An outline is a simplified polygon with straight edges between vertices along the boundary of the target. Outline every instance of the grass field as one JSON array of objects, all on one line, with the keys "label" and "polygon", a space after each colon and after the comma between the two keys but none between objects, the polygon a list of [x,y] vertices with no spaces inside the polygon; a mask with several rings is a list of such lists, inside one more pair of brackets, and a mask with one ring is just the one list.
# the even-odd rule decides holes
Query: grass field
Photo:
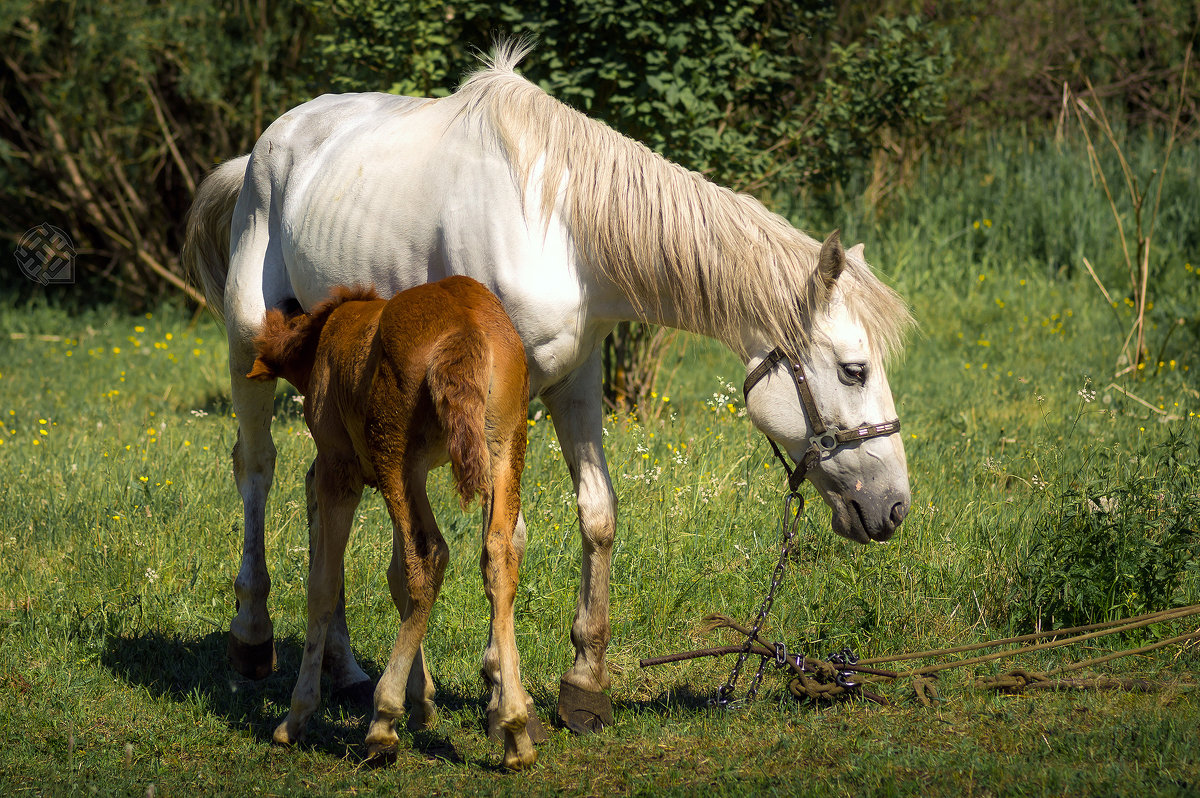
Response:
[{"label": "grass field", "polygon": [[[854,701],[818,707],[796,704],[772,670],[758,702],[725,713],[707,706],[732,662],[704,660],[643,670],[639,658],[715,644],[700,622],[712,610],[747,619],[759,604],[777,553],[784,476],[740,410],[741,364],[708,340],[681,337],[664,363],[657,394],[641,416],[607,420],[607,451],[621,507],[613,576],[611,661],[616,725],[586,740],[555,729],[531,773],[498,771],[499,749],[484,738],[478,666],[488,622],[478,571],[478,518],[461,515],[442,473],[432,492],[453,557],[426,641],[444,712],[436,731],[415,735],[390,769],[362,766],[365,716],[326,701],[298,750],[271,747],[270,731],[285,714],[302,647],[307,559],[302,478],[312,452],[294,395],[280,391],[274,428],[279,455],[267,526],[280,668],[261,684],[231,680],[224,656],[242,517],[228,463],[236,425],[229,411],[222,330],[170,304],[142,316],[0,304],[0,708],[0,791],[4,794],[239,794],[391,794],[1180,795],[1200,795],[1198,644],[1120,660],[1093,673],[1145,676],[1176,685],[1156,693],[991,694],[975,689],[972,678],[1017,666],[1042,669],[1190,630],[1186,623],[945,675],[933,708],[918,705],[906,680],[880,688],[890,708]],[[797,558],[780,589],[766,634],[816,656],[849,645],[865,657],[940,647],[1200,602],[1200,315],[1200,211],[1191,181],[1200,168],[1200,148],[1178,152],[1168,173],[1155,256],[1148,367],[1112,383],[1131,315],[1112,215],[1077,150],[1021,140],[986,146],[975,160],[925,170],[884,219],[846,209],[838,222],[911,302],[921,329],[890,373],[909,457],[914,509],[890,546],[858,547],[831,534],[828,511],[811,490]],[[572,493],[551,427],[533,404],[523,498],[531,536],[516,609],[525,683],[545,720],[554,714],[558,677],[567,665],[580,556]],[[375,675],[387,660],[397,624],[384,579],[391,535],[380,500],[366,498],[346,560],[349,621],[360,662]],[[1079,263],[1088,256],[1117,302],[1111,306]],[[1148,144],[1134,166],[1148,169],[1157,152]]]}]

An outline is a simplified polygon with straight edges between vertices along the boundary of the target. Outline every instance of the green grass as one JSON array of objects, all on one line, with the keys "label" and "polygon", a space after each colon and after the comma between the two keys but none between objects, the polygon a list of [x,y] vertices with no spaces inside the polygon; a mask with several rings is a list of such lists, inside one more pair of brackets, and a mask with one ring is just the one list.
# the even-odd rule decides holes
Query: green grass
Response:
[{"label": "green grass", "polygon": [[[699,627],[712,610],[746,619],[758,605],[776,558],[783,478],[765,443],[740,414],[740,364],[710,341],[682,337],[666,362],[656,398],[640,421],[624,416],[607,420],[607,452],[621,505],[612,590],[615,727],[593,739],[554,730],[531,773],[507,775],[496,768],[500,750],[484,738],[478,668],[488,617],[478,571],[478,519],[460,514],[444,473],[434,479],[433,496],[453,557],[427,640],[444,715],[435,731],[405,738],[394,766],[373,771],[362,766],[365,717],[327,702],[313,718],[307,743],[291,751],[270,746],[269,733],[286,711],[302,643],[307,562],[302,477],[313,450],[291,395],[281,390],[274,429],[279,455],[267,526],[280,669],[259,685],[231,680],[224,653],[242,518],[228,463],[236,425],[228,410],[222,331],[169,305],[146,317],[9,304],[0,312],[0,596],[0,793],[161,794],[600,794],[979,795],[1114,794],[1195,795],[1200,789],[1200,700],[1192,688],[1200,661],[1196,645],[1104,665],[1103,673],[1141,675],[1185,685],[1162,693],[1007,696],[978,692],[971,680],[1005,666],[981,666],[944,676],[934,708],[919,707],[905,682],[880,688],[895,705],[800,706],[771,671],[759,702],[725,714],[706,706],[732,662],[703,660],[642,670],[639,658],[713,644]],[[1007,144],[949,170],[929,168],[888,220],[849,216],[847,241],[866,239],[867,253],[911,301],[922,328],[890,373],[908,454],[915,507],[891,546],[859,547],[831,535],[828,511],[811,490],[797,559],[780,589],[766,634],[819,656],[848,644],[867,657],[959,644],[1050,625],[1200,602],[1200,389],[1194,318],[1163,347],[1162,363],[1118,383],[1154,410],[1109,385],[1130,311],[1109,306],[1074,259],[1082,252],[1113,278],[1110,225],[1076,156],[1047,145]],[[559,676],[570,663],[569,630],[578,583],[579,544],[569,480],[547,420],[532,422],[523,496],[531,536],[517,604],[525,682],[545,719],[553,714]],[[384,579],[390,532],[380,500],[366,498],[348,552],[349,620],[360,661],[378,675],[393,642],[397,622]],[[1193,225],[1163,223],[1154,355],[1178,309],[1200,306]],[[1184,631],[1179,624],[1080,650],[1051,652],[1014,663],[1038,670]],[[1034,217],[1050,231],[1075,224],[1060,263],[1036,246]],[[1180,169],[1196,164],[1197,152],[1178,153]],[[1102,498],[1112,511],[1088,510]]]}]

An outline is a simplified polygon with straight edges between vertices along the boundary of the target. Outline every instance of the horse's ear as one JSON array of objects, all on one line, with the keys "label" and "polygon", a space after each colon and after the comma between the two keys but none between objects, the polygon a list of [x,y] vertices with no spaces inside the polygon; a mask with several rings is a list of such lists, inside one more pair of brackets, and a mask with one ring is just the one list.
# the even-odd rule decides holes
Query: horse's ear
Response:
[{"label": "horse's ear", "polygon": [[846,252],[847,257],[865,261],[865,245],[861,242],[849,248]]},{"label": "horse's ear", "polygon": [[818,272],[826,288],[831,291],[845,266],[845,254],[840,241],[840,231],[836,230],[830,234],[821,247],[818,264]]}]

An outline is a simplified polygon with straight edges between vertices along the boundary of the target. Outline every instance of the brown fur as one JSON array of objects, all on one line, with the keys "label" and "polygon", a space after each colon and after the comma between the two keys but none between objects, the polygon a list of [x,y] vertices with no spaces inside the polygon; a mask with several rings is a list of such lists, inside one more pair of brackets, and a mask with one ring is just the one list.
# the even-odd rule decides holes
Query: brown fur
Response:
[{"label": "brown fur", "polygon": [[492,702],[505,731],[505,765],[525,768],[536,757],[525,729],[529,701],[520,684],[511,615],[524,539],[517,532],[527,427],[528,376],[523,345],[499,301],[478,282],[461,276],[415,287],[384,301],[369,289],[340,288],[306,315],[287,316],[280,310],[270,310],[256,342],[257,357],[247,377],[262,380],[284,377],[304,393],[305,418],[318,449],[313,473],[317,499],[317,520],[309,587],[309,636],[288,719],[276,730],[276,741],[290,743],[298,737],[319,695],[320,664],[330,612],[341,589],[341,565],[350,525],[363,485],[377,486],[393,520],[393,558],[387,579],[403,622],[392,657],[376,691],[376,711],[367,740],[374,753],[395,747],[394,721],[403,708],[405,683],[413,717],[428,724],[433,717],[432,690],[420,649],[429,612],[440,586],[449,555],[424,491],[427,471],[449,460],[463,508],[482,496],[485,526],[481,566],[492,607],[492,636],[484,665],[497,689]]},{"label": "brown fur", "polygon": [[381,299],[372,288],[354,288],[338,286],[333,289],[330,298],[316,305],[310,313],[290,316],[277,308],[268,311],[261,331],[254,341],[257,357],[247,378],[263,380],[279,377],[286,379],[303,394],[307,394],[309,378],[315,360],[320,334],[331,313],[346,302],[370,301]]}]

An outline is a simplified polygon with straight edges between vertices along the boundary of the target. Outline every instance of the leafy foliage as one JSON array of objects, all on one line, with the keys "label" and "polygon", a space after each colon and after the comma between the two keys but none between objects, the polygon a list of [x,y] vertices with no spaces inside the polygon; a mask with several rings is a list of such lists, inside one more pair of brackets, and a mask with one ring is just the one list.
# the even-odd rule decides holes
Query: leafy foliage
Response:
[{"label": "leafy foliage", "polygon": [[392,91],[445,94],[459,77],[453,66],[465,67],[464,49],[486,49],[494,30],[535,37],[539,48],[523,67],[527,75],[557,97],[681,163],[735,187],[761,189],[769,182],[826,182],[844,176],[853,163],[877,145],[881,128],[923,126],[938,116],[945,97],[939,82],[950,64],[948,39],[913,16],[852,23],[839,18],[835,2],[784,3],[771,0],[681,2],[582,0],[565,6],[558,0],[524,3],[472,2],[451,7],[426,0],[344,0],[325,20],[330,30],[317,36],[316,75],[339,69],[334,88],[359,90],[391,86]]},{"label": "leafy foliage", "polygon": [[1048,510],[1036,516],[1029,549],[1021,563],[1011,599],[1016,626],[1032,630],[1063,628],[1142,614],[1176,606],[1185,580],[1200,578],[1200,492],[1200,450],[1183,434],[1176,434],[1127,465],[1124,475],[1120,463],[1090,475],[1091,482],[1071,484]]},{"label": "leafy foliage", "polygon": [[[532,34],[541,44],[525,67],[529,75],[564,100],[690,167],[784,208],[797,188],[838,184],[875,155],[877,176],[867,194],[883,197],[889,174],[878,169],[881,151],[905,156],[963,138],[970,130],[1055,119],[1064,80],[1082,97],[1115,98],[1129,120],[1154,124],[1166,120],[1186,47],[1196,41],[1195,8],[1182,0],[1026,3],[1000,0],[982,14],[969,4],[927,4],[915,15],[913,3],[885,0],[870,16],[830,0],[665,1],[627,0],[535,0],[522,4],[477,0],[451,4],[437,0],[231,0],[136,3],[11,0],[0,9],[0,213],[8,222],[0,235],[15,242],[28,228],[47,221],[68,231],[76,244],[86,297],[116,296],[134,306],[183,287],[176,256],[182,220],[197,181],[211,165],[247,150],[263,127],[283,111],[319,92],[371,89],[438,96],[449,92],[497,34]],[[1194,80],[1183,95],[1183,139],[1194,135],[1199,85]],[[21,281],[9,281],[6,292],[36,290]]]},{"label": "leafy foliage", "polygon": [[[992,128],[997,121],[1024,124],[1032,120],[1053,121],[1060,112],[1064,85],[1091,100],[1103,100],[1138,127],[1166,124],[1178,99],[1178,87],[1187,48],[1198,43],[1196,4],[1174,0],[1098,0],[1086,3],[1063,0],[1030,3],[1023,0],[993,0],[985,7],[970,3],[927,4],[934,26],[948,31],[960,60],[953,76],[949,117],[953,130],[968,127]],[[1185,119],[1193,132],[1200,115],[1200,86],[1193,83],[1184,95]]]},{"label": "leafy foliage", "polygon": [[197,182],[212,164],[248,149],[262,128],[287,108],[321,91],[380,90],[435,96],[449,93],[497,33],[533,34],[541,45],[527,66],[530,75],[568,102],[693,168],[736,186],[761,189],[770,181],[826,181],[840,176],[877,142],[877,130],[935,117],[943,96],[936,83],[948,63],[945,39],[909,18],[876,21],[859,31],[837,21],[832,3],[810,3],[798,10],[773,0],[699,3],[590,0],[565,8],[558,1],[515,5],[476,1],[453,6],[431,0],[345,0],[331,5],[302,0],[157,3],[42,3],[25,0],[4,6],[0,39],[6,53],[0,73],[0,209],[10,221],[9,239],[48,219],[69,232],[81,254],[79,271],[136,305],[170,286],[185,290],[176,259],[181,222]]},{"label": "leafy foliage", "polygon": [[134,305],[156,298],[162,291],[186,289],[177,264],[178,234],[195,185],[212,164],[248,149],[264,124],[301,92],[296,70],[308,17],[292,3],[256,4],[240,0],[138,4],[35,2],[6,3],[0,23],[0,89],[0,213],[8,223],[1,234],[14,239],[36,224],[50,221],[68,231],[80,253],[79,268],[90,286],[85,295],[118,295]]}]

